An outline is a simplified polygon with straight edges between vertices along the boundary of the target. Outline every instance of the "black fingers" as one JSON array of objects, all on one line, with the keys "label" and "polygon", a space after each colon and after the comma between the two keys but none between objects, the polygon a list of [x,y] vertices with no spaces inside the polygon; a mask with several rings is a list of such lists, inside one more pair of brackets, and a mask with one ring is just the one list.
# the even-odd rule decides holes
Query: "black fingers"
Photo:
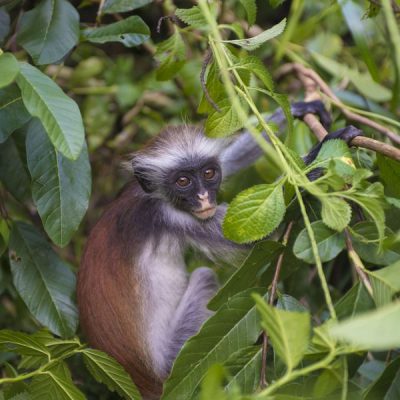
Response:
[{"label": "black fingers", "polygon": [[343,140],[348,144],[350,144],[351,140],[358,136],[360,136],[364,133],[361,130],[351,125],[348,126],[340,129],[334,132],[330,133],[323,139],[321,143],[323,143],[328,140],[335,139],[339,139]]},{"label": "black fingers", "polygon": [[329,112],[325,108],[323,103],[319,99],[314,101],[306,102],[298,102],[292,103],[291,107],[291,111],[293,116],[300,119],[304,117],[304,115],[309,114],[309,113],[318,115],[322,125],[327,129],[329,129],[331,122],[331,117]]}]

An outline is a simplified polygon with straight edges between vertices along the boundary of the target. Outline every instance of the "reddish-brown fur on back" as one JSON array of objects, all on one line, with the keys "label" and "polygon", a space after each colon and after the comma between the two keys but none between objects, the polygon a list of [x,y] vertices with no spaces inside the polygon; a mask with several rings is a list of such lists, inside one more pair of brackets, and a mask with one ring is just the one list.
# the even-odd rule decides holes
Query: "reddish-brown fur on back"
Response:
[{"label": "reddish-brown fur on back", "polygon": [[[138,278],[137,267],[135,263],[135,245],[124,238],[124,228],[119,227],[118,222],[124,219],[123,210],[131,210],[137,200],[133,190],[126,190],[111,206],[102,217],[90,234],[79,269],[77,291],[81,325],[90,345],[107,353],[115,358],[127,370],[145,398],[158,398],[162,390],[162,383],[155,375],[151,367],[148,352],[148,345],[145,341],[145,335],[142,331],[144,317],[141,304],[145,295],[143,284]],[[134,225],[136,221],[127,221],[124,223]]]}]

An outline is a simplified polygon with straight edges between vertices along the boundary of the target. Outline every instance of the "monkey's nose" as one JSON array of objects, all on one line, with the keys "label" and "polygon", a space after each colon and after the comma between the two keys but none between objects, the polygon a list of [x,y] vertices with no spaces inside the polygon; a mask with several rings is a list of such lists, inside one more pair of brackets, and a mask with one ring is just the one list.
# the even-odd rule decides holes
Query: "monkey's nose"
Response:
[{"label": "monkey's nose", "polygon": [[198,193],[197,196],[200,200],[204,200],[208,199],[208,195],[209,196],[207,191],[203,193]]}]

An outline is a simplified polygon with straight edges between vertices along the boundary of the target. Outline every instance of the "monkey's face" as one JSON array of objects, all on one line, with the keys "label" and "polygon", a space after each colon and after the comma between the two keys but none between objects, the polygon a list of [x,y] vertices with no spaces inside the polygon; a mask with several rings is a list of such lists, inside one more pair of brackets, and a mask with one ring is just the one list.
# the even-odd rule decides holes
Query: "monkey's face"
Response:
[{"label": "monkey's face", "polygon": [[173,205],[180,210],[190,213],[198,219],[205,220],[213,217],[216,211],[217,204],[216,200],[217,194],[221,181],[221,170],[218,163],[215,159],[211,159],[206,162],[194,164],[193,162],[189,163],[184,163],[169,174],[168,183],[167,194]]}]

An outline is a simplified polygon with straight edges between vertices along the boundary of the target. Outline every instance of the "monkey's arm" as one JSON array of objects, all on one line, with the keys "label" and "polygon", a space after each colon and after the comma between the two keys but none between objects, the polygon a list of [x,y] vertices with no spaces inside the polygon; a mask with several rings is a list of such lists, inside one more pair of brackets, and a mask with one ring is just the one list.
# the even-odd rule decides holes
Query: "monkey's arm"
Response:
[{"label": "monkey's arm", "polygon": [[[247,131],[239,135],[237,139],[226,148],[221,154],[220,158],[224,177],[230,176],[240,170],[249,166],[253,163],[263,154],[262,150],[254,140],[249,132]],[[325,109],[323,103],[320,101],[313,101],[311,102],[296,102],[291,105],[291,112],[294,118],[302,118],[305,114],[312,113],[318,115],[323,125],[327,128],[329,127],[331,120],[329,113]],[[274,123],[278,126],[280,131],[285,126],[286,119],[282,109],[279,109],[267,119],[267,122]]]}]

